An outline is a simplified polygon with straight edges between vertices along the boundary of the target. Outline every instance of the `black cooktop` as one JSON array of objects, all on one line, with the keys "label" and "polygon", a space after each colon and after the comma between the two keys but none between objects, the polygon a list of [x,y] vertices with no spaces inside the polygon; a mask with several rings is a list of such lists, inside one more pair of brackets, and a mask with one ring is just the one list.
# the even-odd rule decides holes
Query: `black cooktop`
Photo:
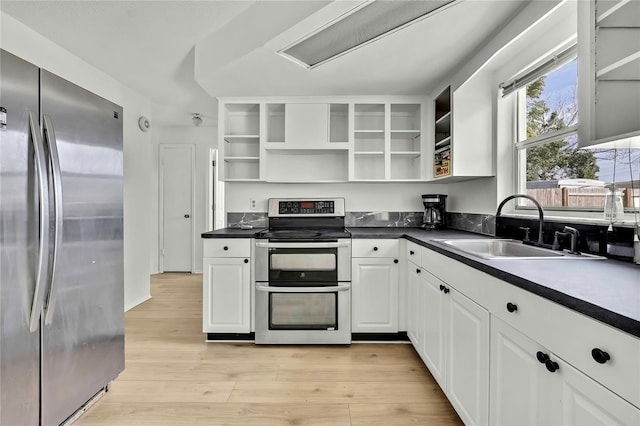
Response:
[{"label": "black cooktop", "polygon": [[351,238],[351,233],[343,228],[280,228],[276,229],[271,229],[262,231],[257,234],[255,238],[266,238],[271,240],[275,239],[280,240],[309,240],[314,241],[330,239],[347,238]]}]

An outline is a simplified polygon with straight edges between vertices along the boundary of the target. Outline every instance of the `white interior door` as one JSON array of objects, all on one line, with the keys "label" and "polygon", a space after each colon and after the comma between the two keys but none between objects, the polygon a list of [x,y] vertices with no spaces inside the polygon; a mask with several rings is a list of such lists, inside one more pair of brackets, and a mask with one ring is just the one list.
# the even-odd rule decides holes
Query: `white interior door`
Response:
[{"label": "white interior door", "polygon": [[160,267],[161,271],[193,271],[193,264],[194,208],[194,149],[193,145],[167,145],[160,146],[161,223],[161,246]]}]

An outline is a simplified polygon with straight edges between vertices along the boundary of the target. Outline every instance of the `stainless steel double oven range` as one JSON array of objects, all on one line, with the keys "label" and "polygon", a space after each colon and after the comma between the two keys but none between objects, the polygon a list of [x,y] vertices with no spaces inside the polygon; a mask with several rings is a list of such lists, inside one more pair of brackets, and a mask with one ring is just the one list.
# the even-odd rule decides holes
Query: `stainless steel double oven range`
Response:
[{"label": "stainless steel double oven range", "polygon": [[256,235],[255,266],[256,287],[255,296],[255,344],[351,344],[351,237],[344,225],[345,208],[343,198],[308,198],[304,199],[269,199],[269,229]]}]

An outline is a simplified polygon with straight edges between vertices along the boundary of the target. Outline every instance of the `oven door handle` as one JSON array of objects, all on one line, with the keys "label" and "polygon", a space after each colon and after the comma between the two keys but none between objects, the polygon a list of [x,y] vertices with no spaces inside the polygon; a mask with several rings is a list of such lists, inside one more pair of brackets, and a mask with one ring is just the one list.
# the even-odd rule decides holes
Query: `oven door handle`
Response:
[{"label": "oven door handle", "polygon": [[329,293],[339,291],[348,291],[352,285],[348,284],[334,286],[312,287],[279,287],[256,284],[256,291],[276,293]]},{"label": "oven door handle", "polygon": [[336,243],[334,242],[328,243],[320,242],[282,243],[256,242],[256,247],[261,248],[332,248],[349,247],[351,243],[347,242],[340,242]]}]

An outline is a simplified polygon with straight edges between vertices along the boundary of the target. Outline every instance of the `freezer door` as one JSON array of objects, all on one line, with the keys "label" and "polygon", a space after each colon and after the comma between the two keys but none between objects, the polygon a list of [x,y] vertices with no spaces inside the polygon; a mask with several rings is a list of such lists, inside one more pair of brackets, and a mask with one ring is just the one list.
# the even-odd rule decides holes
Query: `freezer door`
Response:
[{"label": "freezer door", "polygon": [[[58,224],[58,248],[51,270],[53,278],[43,313],[42,364],[42,425],[58,425],[70,416],[110,381],[114,379],[124,367],[123,242],[123,177],[122,108],[41,69],[41,104],[43,119],[44,140],[51,154],[53,182],[56,182],[56,152],[59,159],[61,189],[52,187],[52,193],[61,195],[62,219]],[[56,239],[55,234],[51,244],[53,253]]]},{"label": "freezer door", "polygon": [[6,127],[0,129],[0,425],[37,425],[39,421],[39,374],[40,328],[30,333],[29,323],[34,297],[39,239],[39,207],[33,145],[29,132],[29,111],[38,117],[38,68],[0,49],[0,106],[6,109]]}]

